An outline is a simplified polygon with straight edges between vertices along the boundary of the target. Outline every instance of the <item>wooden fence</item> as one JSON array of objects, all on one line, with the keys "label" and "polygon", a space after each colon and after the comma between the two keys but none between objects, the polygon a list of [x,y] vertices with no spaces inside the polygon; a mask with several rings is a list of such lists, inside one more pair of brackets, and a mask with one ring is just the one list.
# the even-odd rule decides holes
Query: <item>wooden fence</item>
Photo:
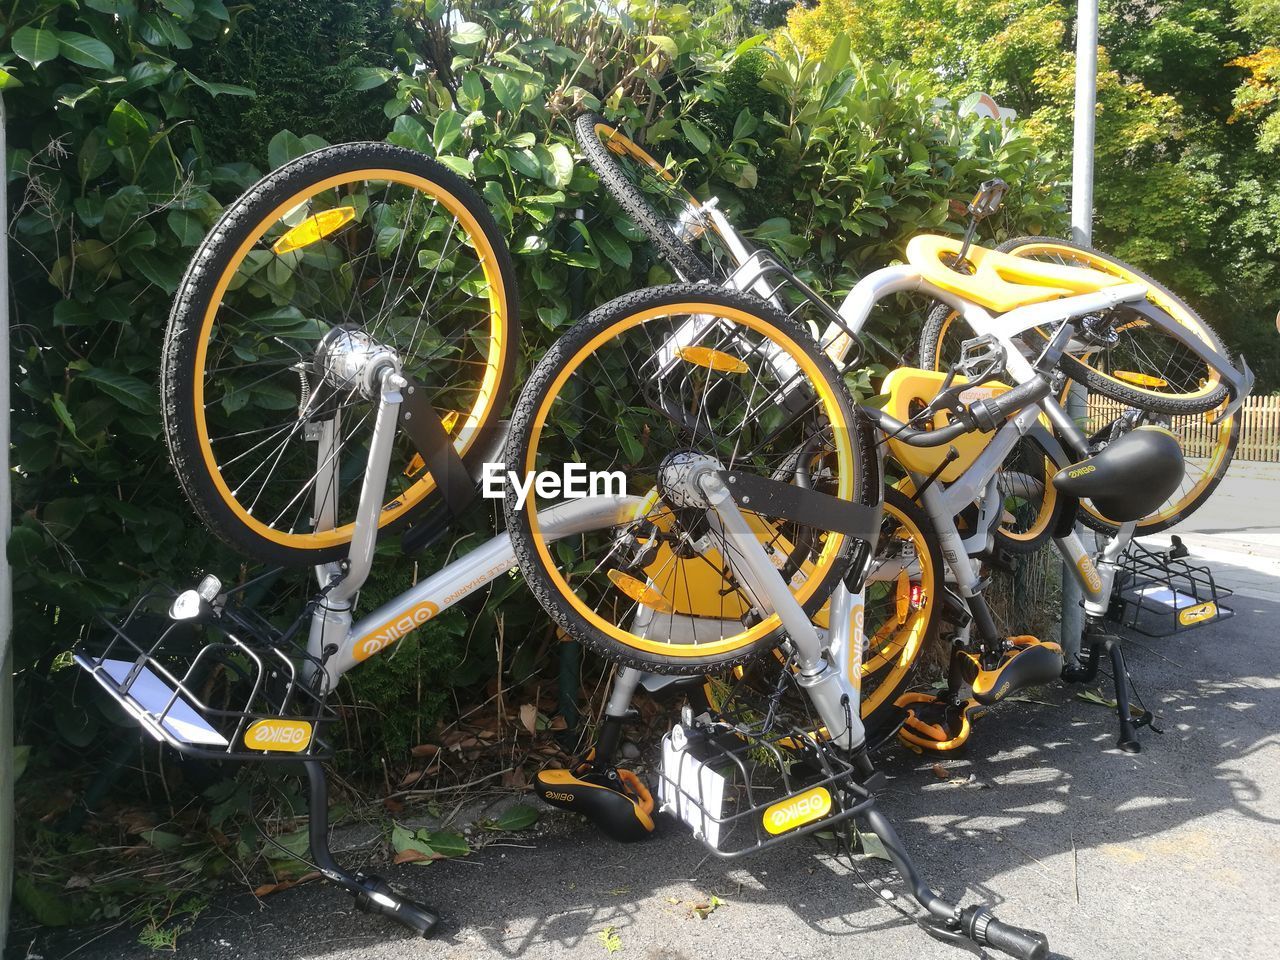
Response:
[{"label": "wooden fence", "polygon": [[[1237,460],[1280,462],[1280,396],[1250,396],[1236,415],[1241,418],[1241,433],[1235,456]],[[1222,426],[1211,423],[1212,415],[1174,417],[1169,427],[1179,438],[1188,457],[1209,457],[1218,441]],[[1087,433],[1091,434],[1118,416],[1124,408],[1113,400],[1091,393],[1089,400]]]}]

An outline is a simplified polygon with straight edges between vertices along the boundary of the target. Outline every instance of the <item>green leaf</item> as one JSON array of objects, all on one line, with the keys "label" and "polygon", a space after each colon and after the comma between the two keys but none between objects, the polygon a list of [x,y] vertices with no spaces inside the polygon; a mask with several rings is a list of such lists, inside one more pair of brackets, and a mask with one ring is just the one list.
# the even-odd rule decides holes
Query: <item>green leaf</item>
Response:
[{"label": "green leaf", "polygon": [[26,26],[19,29],[14,33],[11,43],[13,52],[34,67],[38,67],[43,63],[53,60],[58,56],[61,50],[57,31]]},{"label": "green leaf", "polygon": [[104,135],[103,128],[99,127],[90,131],[82,144],[77,157],[77,167],[82,187],[105,172],[111,164],[111,155],[104,142],[110,137]]},{"label": "green leaf", "polygon": [[12,777],[15,782],[20,780],[26,768],[28,762],[31,749],[30,745],[17,745],[13,747],[12,756]]},{"label": "green leaf", "polygon": [[678,55],[678,47],[675,41],[671,37],[656,35],[649,35],[645,37],[669,59],[674,60]]},{"label": "green leaf", "polygon": [[38,887],[32,880],[25,876],[16,876],[13,885],[13,893],[15,898],[40,925],[55,927],[66,926],[76,921],[77,917],[67,896],[60,891]]},{"label": "green leaf", "polygon": [[167,214],[166,221],[183,247],[192,247],[198,244],[205,234],[204,224],[196,214],[186,210],[172,209]]},{"label": "green leaf", "polygon": [[596,229],[592,236],[596,248],[617,265],[626,269],[630,268],[632,261],[632,251],[630,246],[607,229]]},{"label": "green leaf", "polygon": [[139,110],[126,100],[120,100],[112,110],[107,122],[107,144],[114,148],[125,148],[148,138],[149,130],[147,122]]},{"label": "green leaf", "polygon": [[757,226],[754,230],[748,231],[749,235],[757,239],[767,240],[774,239],[780,239],[791,235],[791,228],[789,220],[785,217],[776,217],[767,220]]},{"label": "green leaf", "polygon": [[256,97],[256,92],[251,88],[234,84],[206,81],[186,70],[186,76],[196,85],[214,97],[221,95],[235,96]]},{"label": "green leaf", "polygon": [[538,810],[528,805],[517,805],[507,809],[495,822],[495,829],[512,832],[524,830],[535,824],[540,815]]},{"label": "green leaf", "polygon": [[144,15],[141,20],[141,35],[146,42],[155,46],[172,46],[183,51],[192,47],[192,41],[173,16],[167,13],[153,12]]},{"label": "green leaf", "polygon": [[550,155],[551,165],[549,172],[551,185],[560,188],[566,187],[572,179],[574,170],[574,164],[573,157],[567,146],[562,143],[552,143],[545,148]]},{"label": "green leaf", "polygon": [[471,851],[469,845],[465,837],[458,833],[446,832],[434,832],[423,830],[418,834],[430,847],[433,851],[448,857],[467,856]]},{"label": "green leaf", "polygon": [[388,135],[387,140],[394,144],[425,153],[433,153],[433,145],[421,120],[415,115],[405,114],[395,119],[392,133]]},{"label": "green leaf", "polygon": [[568,320],[568,311],[566,307],[560,304],[551,304],[537,307],[536,313],[540,320],[546,328],[552,330],[556,329]]},{"label": "green leaf", "polygon": [[450,155],[438,157],[437,161],[459,175],[470,180],[474,177],[474,171],[472,162],[467,158]]},{"label": "green leaf", "polygon": [[519,80],[507,73],[495,73],[490,79],[490,84],[498,100],[510,113],[514,114],[518,111],[521,101],[522,84]]},{"label": "green leaf", "polygon": [[73,300],[61,300],[53,308],[54,326],[59,327],[66,326],[70,327],[89,326],[98,323],[98,315],[89,305]]},{"label": "green leaf", "polygon": [[483,27],[476,23],[468,21],[461,21],[454,26],[450,34],[450,39],[454,45],[462,47],[469,47],[483,42],[487,36]]},{"label": "green leaf", "polygon": [[74,438],[79,439],[73,418],[61,396],[55,393],[50,395],[50,403],[59,419]]},{"label": "green leaf", "polygon": [[7,89],[15,89],[23,86],[22,82],[12,73],[4,67],[0,67],[0,91]]},{"label": "green leaf", "polygon": [[176,849],[184,844],[184,837],[179,834],[158,829],[150,829],[139,834],[143,840],[158,849],[168,851]]},{"label": "green leaf", "polygon": [[711,145],[710,139],[694,121],[686,118],[680,120],[681,129],[696,151],[703,154],[709,152]]},{"label": "green leaf", "polygon": [[15,567],[26,568],[34,565],[45,544],[42,534],[28,526],[15,526],[11,533],[6,547],[8,559]]},{"label": "green leaf", "polygon": [[434,147],[434,152],[438,155],[448,153],[453,146],[462,140],[463,134],[463,125],[461,116],[454,110],[444,110],[437,117],[434,126],[432,140]]},{"label": "green leaf", "polygon": [[394,76],[394,71],[380,67],[359,67],[351,72],[351,88],[356,91],[362,91],[372,89],[384,84]]},{"label": "green leaf", "polygon": [[62,31],[57,35],[62,55],[75,63],[92,69],[109,70],[114,67],[114,54],[106,44],[92,37],[76,32]]},{"label": "green leaf", "polygon": [[153,413],[157,408],[157,400],[155,388],[138,378],[131,375],[99,367],[90,367],[78,373],[77,379],[90,381],[105,393],[131,409],[141,413]]},{"label": "green leaf", "polygon": [[866,856],[888,861],[891,859],[879,837],[875,833],[868,831],[857,831],[862,853]]},{"label": "green leaf", "polygon": [[272,169],[277,169],[292,160],[303,155],[307,152],[307,148],[301,139],[287,129],[274,135],[268,145],[268,162]]},{"label": "green leaf", "polygon": [[485,92],[482,80],[476,72],[468,72],[463,77],[458,94],[458,98],[461,105],[472,111],[483,109],[485,98]]},{"label": "green leaf", "polygon": [[144,251],[133,254],[129,262],[148,280],[169,294],[176,292],[185,265],[181,259],[163,255],[154,251]]},{"label": "green leaf", "polygon": [[270,860],[287,863],[296,862],[305,864],[310,848],[308,830],[304,828],[278,835],[274,837],[275,843],[264,844],[262,851],[263,855]]}]

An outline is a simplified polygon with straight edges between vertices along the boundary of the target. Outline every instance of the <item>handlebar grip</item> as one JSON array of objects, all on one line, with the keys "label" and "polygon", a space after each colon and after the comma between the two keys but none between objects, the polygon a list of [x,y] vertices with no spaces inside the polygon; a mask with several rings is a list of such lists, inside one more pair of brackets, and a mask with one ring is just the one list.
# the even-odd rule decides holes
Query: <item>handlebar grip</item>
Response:
[{"label": "handlebar grip", "polygon": [[981,940],[991,947],[1021,960],[1047,960],[1049,953],[1047,937],[1042,933],[1006,924],[992,917],[981,934]]},{"label": "handlebar grip", "polygon": [[968,408],[978,428],[984,431],[991,431],[1004,421],[1022,409],[1048,396],[1052,389],[1050,383],[1042,376],[1038,375],[1034,378],[994,397],[976,402]]}]

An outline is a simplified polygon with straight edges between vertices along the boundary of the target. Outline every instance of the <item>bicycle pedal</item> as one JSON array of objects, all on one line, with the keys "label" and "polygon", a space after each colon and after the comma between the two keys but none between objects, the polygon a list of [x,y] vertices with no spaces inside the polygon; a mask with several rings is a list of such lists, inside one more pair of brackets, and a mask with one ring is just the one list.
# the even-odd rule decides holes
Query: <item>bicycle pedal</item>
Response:
[{"label": "bicycle pedal", "polygon": [[986,712],[984,705],[973,699],[958,702],[923,693],[905,693],[895,701],[895,705],[907,711],[907,716],[898,732],[899,742],[918,753],[929,752],[949,752],[960,748],[967,742],[972,730],[972,723]]},{"label": "bicycle pedal", "polygon": [[634,772],[620,768],[602,772],[593,770],[586,763],[574,771],[563,769],[541,770],[534,778],[535,791],[543,801],[555,807],[586,816],[602,833],[619,842],[634,842],[645,838],[654,831],[653,811],[654,803],[649,790]]},{"label": "bicycle pedal", "polygon": [[1008,639],[1011,646],[1003,655],[1000,664],[991,670],[979,669],[971,684],[975,701],[985,705],[991,705],[1023,689],[1057,680],[1062,676],[1064,661],[1061,648],[1057,643],[1042,641],[1032,636],[1019,636]]}]

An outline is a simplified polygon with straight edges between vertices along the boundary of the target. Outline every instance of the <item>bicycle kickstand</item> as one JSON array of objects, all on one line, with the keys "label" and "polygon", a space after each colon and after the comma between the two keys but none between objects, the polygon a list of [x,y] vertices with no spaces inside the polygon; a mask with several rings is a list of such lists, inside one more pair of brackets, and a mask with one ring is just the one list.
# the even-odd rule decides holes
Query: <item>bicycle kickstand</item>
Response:
[{"label": "bicycle kickstand", "polygon": [[1089,644],[1088,656],[1083,664],[1064,667],[1061,678],[1066,682],[1090,683],[1097,677],[1102,653],[1108,653],[1111,665],[1116,711],[1120,729],[1117,746],[1121,751],[1134,754],[1141,752],[1142,747],[1136,736],[1136,729],[1141,726],[1148,726],[1159,732],[1154,723],[1154,715],[1144,708],[1136,718],[1132,713],[1129,693],[1130,679],[1120,639],[1114,635],[1085,633]]},{"label": "bicycle kickstand", "polygon": [[309,813],[309,836],[311,856],[321,873],[329,880],[340,885],[355,897],[357,908],[364,912],[385,916],[411,929],[424,938],[431,936],[439,921],[438,915],[428,907],[400,894],[384,879],[361,872],[352,873],[339,866],[329,848],[328,797],[327,781],[322,763],[316,759],[303,762],[308,777]]}]

